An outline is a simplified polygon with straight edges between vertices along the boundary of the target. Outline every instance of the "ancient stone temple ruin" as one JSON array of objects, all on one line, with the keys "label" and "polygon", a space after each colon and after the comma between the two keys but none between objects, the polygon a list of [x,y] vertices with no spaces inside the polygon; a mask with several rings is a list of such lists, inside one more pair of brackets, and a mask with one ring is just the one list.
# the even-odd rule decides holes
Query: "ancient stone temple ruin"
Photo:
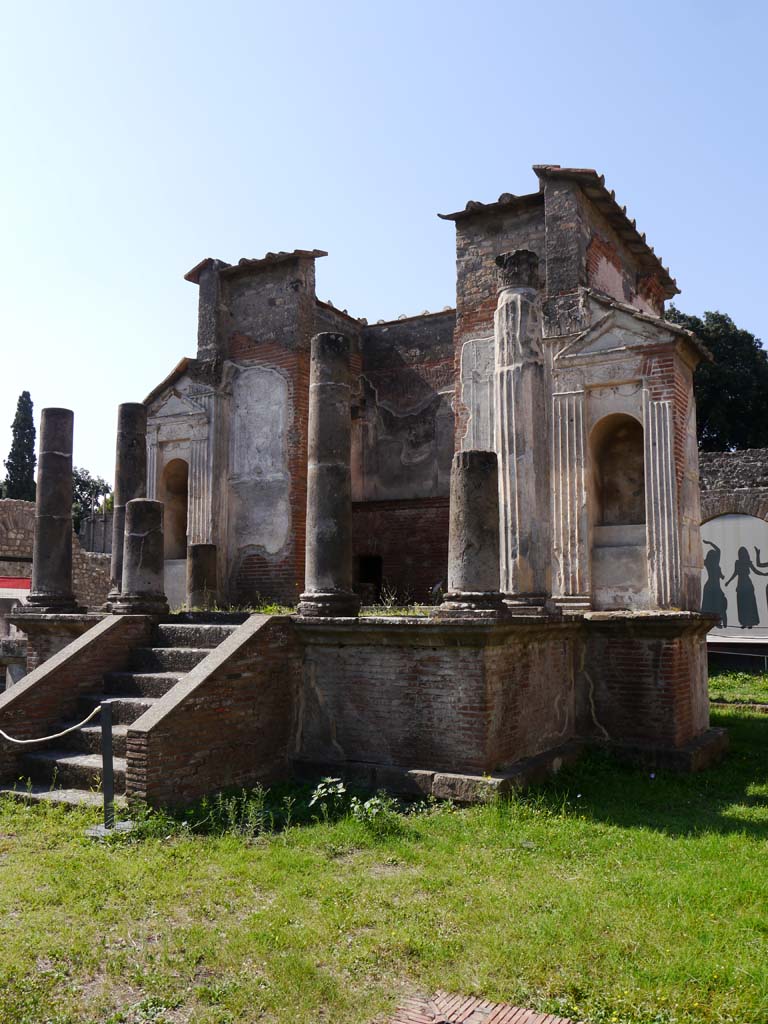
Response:
[{"label": "ancient stone temple ruin", "polygon": [[[198,347],[140,404],[120,407],[109,613],[0,700],[0,724],[9,732],[54,724],[103,692],[116,694],[127,794],[159,803],[184,802],[216,789],[304,773],[339,773],[367,786],[469,799],[537,777],[594,745],[649,763],[687,769],[702,767],[725,749],[725,734],[709,728],[705,636],[713,619],[699,613],[702,564],[693,371],[706,352],[691,333],[663,320],[664,302],[677,292],[675,282],[596,172],[536,165],[539,190],[442,215],[456,226],[456,308],[375,325],[358,320],[315,296],[314,263],[324,252],[306,249],[228,264],[207,258],[186,275],[199,289]],[[430,615],[395,618],[357,614],[384,583],[423,601],[439,583],[445,597]],[[165,610],[249,603],[258,595],[298,604],[297,615],[272,616]],[[70,596],[61,566],[24,615],[33,636],[36,600],[57,618]],[[25,767],[18,754],[1,749],[6,778]],[[34,768],[67,756],[39,753]]]}]

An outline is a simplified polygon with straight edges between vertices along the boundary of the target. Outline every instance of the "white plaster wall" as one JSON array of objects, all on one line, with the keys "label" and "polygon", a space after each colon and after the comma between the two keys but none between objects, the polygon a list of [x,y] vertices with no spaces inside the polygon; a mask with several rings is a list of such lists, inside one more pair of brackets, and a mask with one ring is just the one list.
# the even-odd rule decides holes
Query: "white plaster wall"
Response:
[{"label": "white plaster wall", "polygon": [[259,548],[271,555],[279,553],[289,539],[289,500],[290,482],[288,462],[287,435],[292,416],[288,382],[276,371],[261,367],[237,368],[232,380],[232,422],[230,450],[230,501],[231,545],[234,549]]}]

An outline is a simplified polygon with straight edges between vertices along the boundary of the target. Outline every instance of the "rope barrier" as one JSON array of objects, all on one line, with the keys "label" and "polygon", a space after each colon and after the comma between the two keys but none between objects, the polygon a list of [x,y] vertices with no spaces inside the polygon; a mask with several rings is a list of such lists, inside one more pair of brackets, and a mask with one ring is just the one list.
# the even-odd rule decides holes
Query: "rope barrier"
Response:
[{"label": "rope barrier", "polygon": [[0,729],[0,737],[11,743],[19,745],[27,745],[47,742],[64,736],[79,729],[93,719],[103,706],[100,703],[84,720],[58,733],[43,737],[32,739],[20,739],[12,737]]}]

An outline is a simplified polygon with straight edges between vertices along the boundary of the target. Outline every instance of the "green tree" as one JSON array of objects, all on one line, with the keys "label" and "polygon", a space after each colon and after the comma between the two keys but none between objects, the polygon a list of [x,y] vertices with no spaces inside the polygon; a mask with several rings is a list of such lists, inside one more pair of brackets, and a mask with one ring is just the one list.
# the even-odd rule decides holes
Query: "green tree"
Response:
[{"label": "green tree", "polygon": [[668,319],[694,332],[714,356],[714,362],[702,362],[694,373],[699,447],[706,452],[768,447],[768,356],[759,339],[749,332],[738,327],[728,315],[718,312],[705,312],[702,318],[682,313],[673,306],[666,313]]},{"label": "green tree", "polygon": [[83,519],[94,513],[99,505],[99,498],[109,496],[112,491],[112,486],[102,478],[92,476],[88,470],[74,467],[73,472],[73,528],[77,532]]},{"label": "green tree", "polygon": [[35,501],[35,467],[36,463],[35,448],[35,430],[33,418],[33,405],[29,391],[23,391],[18,400],[16,411],[12,426],[12,443],[9,455],[4,464],[6,469],[5,497],[31,501]]}]

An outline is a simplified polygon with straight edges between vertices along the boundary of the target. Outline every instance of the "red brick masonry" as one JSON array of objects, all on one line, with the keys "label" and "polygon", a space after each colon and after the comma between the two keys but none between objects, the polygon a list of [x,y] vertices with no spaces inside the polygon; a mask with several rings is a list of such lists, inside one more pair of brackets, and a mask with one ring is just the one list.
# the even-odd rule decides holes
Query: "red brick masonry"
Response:
[{"label": "red brick masonry", "polygon": [[455,995],[439,991],[429,999],[414,998],[399,1008],[390,1024],[575,1024],[572,1020],[502,1003],[494,1003],[480,998]]}]

